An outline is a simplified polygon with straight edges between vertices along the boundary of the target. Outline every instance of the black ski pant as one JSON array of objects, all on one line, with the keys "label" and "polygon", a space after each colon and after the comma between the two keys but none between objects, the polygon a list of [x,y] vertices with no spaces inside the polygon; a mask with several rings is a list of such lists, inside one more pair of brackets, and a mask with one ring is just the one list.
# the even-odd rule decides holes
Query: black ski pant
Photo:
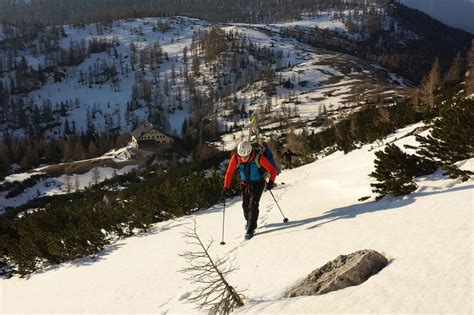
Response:
[{"label": "black ski pant", "polygon": [[259,204],[265,185],[265,181],[260,181],[254,182],[247,183],[243,185],[243,202],[242,204],[244,216],[247,222],[247,231],[253,231],[257,228],[257,224],[259,213]]}]

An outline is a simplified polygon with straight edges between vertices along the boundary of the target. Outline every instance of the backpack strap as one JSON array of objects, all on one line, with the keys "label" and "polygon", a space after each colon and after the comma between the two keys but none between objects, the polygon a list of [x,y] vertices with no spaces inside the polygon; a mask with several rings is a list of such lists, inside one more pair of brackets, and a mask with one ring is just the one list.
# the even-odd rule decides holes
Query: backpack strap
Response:
[{"label": "backpack strap", "polygon": [[255,164],[262,179],[264,180],[268,177],[268,173],[260,164],[260,159],[263,154],[262,148],[259,146],[257,147],[253,147],[253,149],[251,159],[244,163],[241,162],[241,158],[239,157],[237,153],[233,153],[236,155],[237,165],[237,167],[242,166],[240,165],[244,164],[245,170],[244,170],[248,179],[247,184],[251,183],[250,182],[250,166],[251,162],[255,162]]},{"label": "backpack strap", "polygon": [[256,151],[256,154],[254,158],[255,162],[255,163],[260,170],[262,168],[260,164],[260,158],[263,154],[260,149],[257,153]]},{"label": "backpack strap", "polygon": [[260,145],[258,149],[256,149],[256,155],[254,159],[255,161],[255,163],[259,172],[259,173],[263,180],[265,180],[267,179],[269,175],[267,171],[262,167],[260,163],[260,158],[265,155],[264,154],[263,150],[265,149],[261,147]]}]

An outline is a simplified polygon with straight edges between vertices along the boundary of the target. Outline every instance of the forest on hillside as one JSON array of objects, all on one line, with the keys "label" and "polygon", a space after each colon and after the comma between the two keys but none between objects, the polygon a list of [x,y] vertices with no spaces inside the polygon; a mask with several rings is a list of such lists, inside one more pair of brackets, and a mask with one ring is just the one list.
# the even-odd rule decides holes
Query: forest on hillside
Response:
[{"label": "forest on hillside", "polygon": [[40,24],[53,25],[76,24],[111,21],[124,18],[158,16],[173,16],[177,15],[194,17],[216,22],[223,22],[234,21],[252,23],[272,23],[280,21],[286,21],[299,18],[301,13],[316,13],[321,10],[333,9],[338,10],[361,8],[369,4],[388,5],[391,0],[321,0],[317,1],[311,0],[294,0],[290,1],[276,0],[239,0],[235,1],[219,0],[146,0],[137,1],[131,0],[70,0],[66,1],[56,0],[32,0],[28,1],[8,0],[0,0],[0,20],[10,23],[24,23],[29,25]]},{"label": "forest on hillside", "polygon": [[422,79],[436,57],[440,58],[441,66],[447,67],[457,53],[467,51],[473,34],[449,27],[421,12],[407,7],[394,0],[323,0],[319,1],[303,0],[286,1],[278,0],[243,0],[235,1],[213,0],[144,0],[140,1],[122,0],[72,0],[68,1],[48,0],[15,1],[9,0],[1,0],[0,5],[0,21],[6,25],[13,25],[17,27],[38,27],[50,25],[58,26],[67,24],[78,25],[100,22],[111,22],[120,19],[155,16],[188,16],[221,23],[229,22],[258,23],[264,24],[299,20],[303,15],[316,16],[329,11],[334,13],[333,17],[343,20],[349,32],[356,32],[362,36],[362,41],[341,41],[338,35],[326,30],[315,28],[311,30],[296,30],[298,37],[313,45],[352,54],[380,64],[403,75],[416,83]]}]

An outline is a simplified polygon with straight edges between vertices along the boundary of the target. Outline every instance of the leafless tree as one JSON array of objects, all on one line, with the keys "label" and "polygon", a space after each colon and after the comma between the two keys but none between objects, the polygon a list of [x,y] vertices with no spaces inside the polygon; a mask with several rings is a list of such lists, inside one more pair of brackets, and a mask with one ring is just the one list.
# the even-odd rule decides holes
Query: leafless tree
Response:
[{"label": "leafless tree", "polygon": [[358,129],[356,117],[355,115],[351,115],[350,120],[350,125],[349,129],[351,136],[355,138],[357,135]]},{"label": "leafless tree", "polygon": [[463,68],[463,64],[464,62],[460,52],[458,52],[451,65],[445,77],[445,82],[453,82],[457,83],[461,81],[461,73]]},{"label": "leafless tree", "polygon": [[391,119],[389,110],[386,107],[380,106],[378,108],[377,106],[377,111],[378,115],[376,124],[383,124],[390,123]]},{"label": "leafless tree", "polygon": [[468,70],[467,75],[465,79],[465,91],[467,95],[468,96],[469,96],[474,93],[474,38],[472,41],[471,48],[468,54]]},{"label": "leafless tree", "polygon": [[228,314],[233,310],[244,305],[243,300],[243,296],[227,282],[226,277],[238,269],[231,265],[228,259],[212,258],[208,252],[213,243],[213,240],[207,245],[204,244],[197,233],[196,221],[192,227],[187,232],[183,233],[189,245],[196,247],[198,249],[183,252],[180,256],[186,260],[188,267],[182,269],[179,271],[189,275],[186,279],[200,285],[195,295],[190,296],[187,300],[192,303],[198,303],[198,310],[206,310],[211,314]]},{"label": "leafless tree", "polygon": [[92,171],[92,178],[93,182],[95,185],[99,182],[100,178],[100,172],[98,168],[99,167],[94,167]]},{"label": "leafless tree", "polygon": [[80,185],[78,176],[76,173],[75,177],[74,186],[76,192],[78,192],[80,189]]},{"label": "leafless tree", "polygon": [[69,174],[66,174],[66,188],[68,193],[72,192],[71,191],[71,179]]},{"label": "leafless tree", "polygon": [[430,110],[434,107],[435,99],[435,95],[439,88],[441,84],[440,73],[440,66],[438,58],[436,58],[435,62],[434,62],[430,72],[424,79],[420,87],[421,100],[428,106]]},{"label": "leafless tree", "polygon": [[416,108],[419,108],[420,104],[420,91],[419,87],[415,87],[411,89],[409,89],[409,92],[411,96],[411,101],[412,105]]}]

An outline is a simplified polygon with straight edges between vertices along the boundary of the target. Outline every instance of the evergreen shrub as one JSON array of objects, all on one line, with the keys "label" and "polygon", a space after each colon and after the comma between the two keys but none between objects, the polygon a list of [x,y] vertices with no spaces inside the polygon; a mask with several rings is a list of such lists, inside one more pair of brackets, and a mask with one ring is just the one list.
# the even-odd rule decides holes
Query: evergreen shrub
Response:
[{"label": "evergreen shrub", "polygon": [[419,188],[413,180],[416,177],[433,173],[437,168],[436,163],[419,157],[415,155],[410,155],[404,152],[395,145],[391,144],[386,147],[384,151],[379,151],[375,153],[376,157],[375,162],[375,171],[368,175],[377,180],[377,183],[370,184],[374,188],[373,192],[378,193],[377,200],[387,195],[391,194],[395,196],[407,195]]}]

